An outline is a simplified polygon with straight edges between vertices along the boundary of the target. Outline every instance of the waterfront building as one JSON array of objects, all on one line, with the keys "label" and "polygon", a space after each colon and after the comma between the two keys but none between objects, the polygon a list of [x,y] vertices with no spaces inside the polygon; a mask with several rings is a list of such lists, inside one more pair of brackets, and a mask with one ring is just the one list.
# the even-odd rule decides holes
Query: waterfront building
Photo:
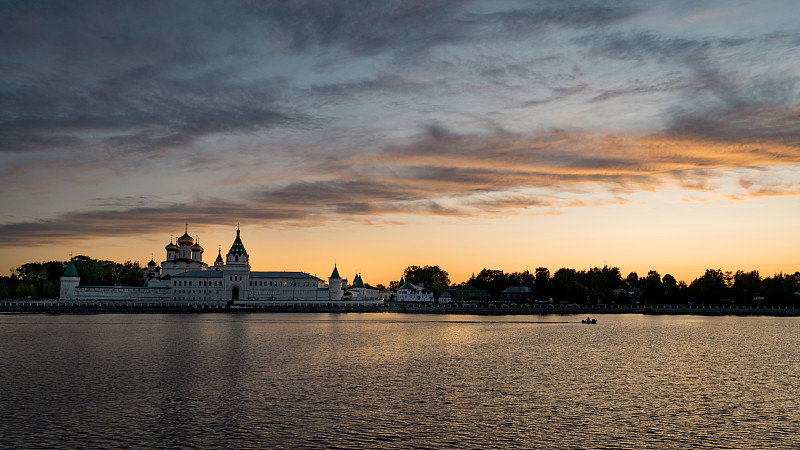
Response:
[{"label": "waterfront building", "polygon": [[423,282],[416,285],[409,282],[403,283],[401,279],[401,282],[397,289],[397,297],[396,295],[397,302],[407,302],[430,303],[434,301],[433,293],[425,288]]},{"label": "waterfront building", "polygon": [[360,273],[354,277],[353,285],[348,290],[345,295],[348,295],[352,299],[375,299],[380,298],[380,290],[374,287],[364,283]]},{"label": "waterfront building", "polygon": [[530,288],[526,286],[511,286],[500,292],[501,299],[505,301],[524,302],[530,301],[532,298],[532,296]]},{"label": "waterfront building", "polygon": [[77,270],[71,261],[61,280],[61,300],[127,300],[166,301],[221,302],[239,304],[249,304],[261,302],[305,302],[340,301],[344,298],[361,301],[379,301],[379,291],[364,284],[359,273],[350,290],[344,290],[348,280],[340,278],[336,264],[327,283],[323,280],[305,272],[269,271],[252,271],[249,262],[249,256],[241,238],[241,230],[237,227],[236,236],[224,260],[220,251],[212,267],[202,261],[203,248],[189,235],[187,226],[184,234],[177,239],[177,244],[171,239],[165,248],[166,258],[159,267],[152,259],[144,270],[145,287],[117,286],[80,286]]}]

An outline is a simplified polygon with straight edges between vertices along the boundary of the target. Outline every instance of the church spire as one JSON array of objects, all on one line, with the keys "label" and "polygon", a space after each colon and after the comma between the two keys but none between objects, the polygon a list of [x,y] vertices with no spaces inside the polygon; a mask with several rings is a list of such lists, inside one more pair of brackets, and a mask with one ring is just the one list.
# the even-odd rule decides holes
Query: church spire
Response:
[{"label": "church spire", "polygon": [[338,271],[336,264],[336,262],[332,273],[330,277],[332,279],[339,279],[341,278]]},{"label": "church spire", "polygon": [[229,249],[228,255],[243,255],[247,256],[247,253],[241,240],[240,233],[240,229],[237,223],[237,234],[235,239],[230,250]]}]

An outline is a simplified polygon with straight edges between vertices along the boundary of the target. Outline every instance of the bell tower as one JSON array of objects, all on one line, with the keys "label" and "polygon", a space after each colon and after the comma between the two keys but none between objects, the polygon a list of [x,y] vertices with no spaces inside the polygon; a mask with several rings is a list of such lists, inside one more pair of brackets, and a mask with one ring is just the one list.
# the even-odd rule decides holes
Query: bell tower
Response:
[{"label": "bell tower", "polygon": [[222,269],[223,273],[223,284],[225,295],[225,299],[230,302],[234,302],[238,300],[247,300],[249,297],[249,276],[250,270],[249,257],[241,240],[240,231],[238,225],[236,237],[229,251],[226,256],[226,262]]}]

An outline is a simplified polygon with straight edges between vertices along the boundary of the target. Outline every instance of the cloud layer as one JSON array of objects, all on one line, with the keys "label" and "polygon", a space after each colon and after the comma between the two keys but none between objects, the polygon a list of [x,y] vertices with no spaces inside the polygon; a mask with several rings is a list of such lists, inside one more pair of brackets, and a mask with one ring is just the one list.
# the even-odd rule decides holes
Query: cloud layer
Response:
[{"label": "cloud layer", "polygon": [[134,5],[99,2],[4,2],[0,7],[0,183],[3,189],[0,246],[45,245],[86,236],[132,235],[161,231],[164,223],[228,224],[230,219],[298,226],[390,216],[438,215],[459,216],[546,213],[573,206],[625,202],[631,194],[676,186],[732,197],[798,194],[800,155],[800,90],[795,51],[800,35],[792,21],[779,13],[792,3],[729,8],[728,2],[613,2],[581,0],[543,2],[423,1],[358,3],[346,1],[272,3],[244,2],[138,2]]}]

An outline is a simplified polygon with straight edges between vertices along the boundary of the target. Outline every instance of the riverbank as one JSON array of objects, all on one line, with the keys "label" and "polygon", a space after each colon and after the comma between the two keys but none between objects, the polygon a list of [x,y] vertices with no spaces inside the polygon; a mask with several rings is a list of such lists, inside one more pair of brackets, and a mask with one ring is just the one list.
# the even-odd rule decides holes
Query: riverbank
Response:
[{"label": "riverbank", "polygon": [[420,314],[522,315],[578,314],[583,315],[614,314],[693,315],[720,316],[730,315],[739,316],[778,316],[795,317],[800,316],[800,309],[740,306],[702,306],[652,305],[643,306],[631,305],[616,307],[571,307],[567,308],[549,307],[472,306],[426,305],[341,302],[320,303],[267,303],[255,305],[229,305],[219,302],[182,302],[156,303],[134,302],[72,302],[20,300],[0,302],[0,313],[72,314],[119,313],[304,313],[372,313],[387,312]]}]

